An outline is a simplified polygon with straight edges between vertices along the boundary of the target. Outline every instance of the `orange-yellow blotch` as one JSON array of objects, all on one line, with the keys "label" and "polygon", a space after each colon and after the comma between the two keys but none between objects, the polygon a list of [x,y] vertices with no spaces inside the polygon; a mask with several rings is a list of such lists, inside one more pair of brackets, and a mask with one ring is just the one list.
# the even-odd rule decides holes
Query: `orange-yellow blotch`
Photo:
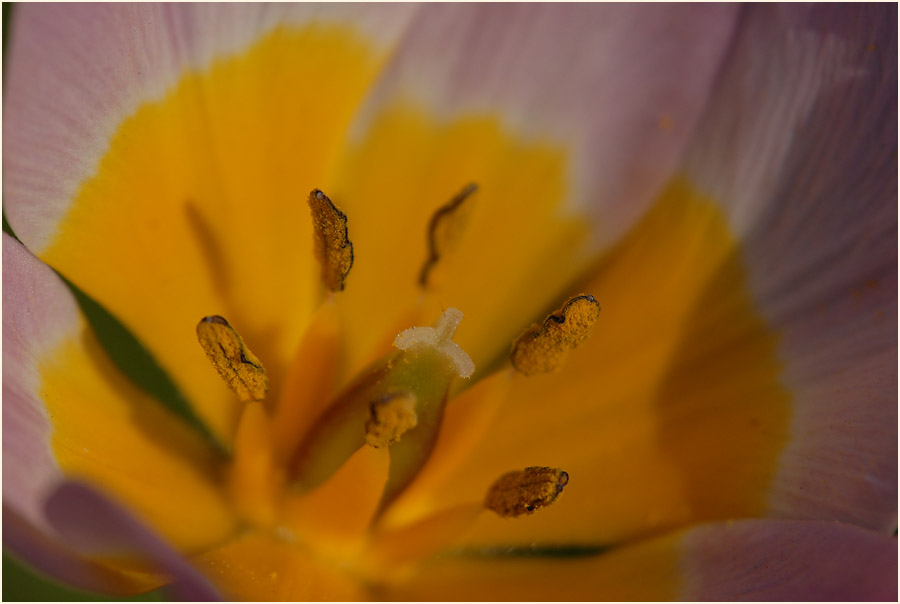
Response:
[{"label": "orange-yellow blotch", "polygon": [[349,238],[347,224],[347,217],[321,190],[315,189],[310,192],[308,202],[312,216],[314,231],[314,253],[321,266],[321,277],[324,284],[331,292],[342,291],[345,286],[345,280],[351,269],[354,261],[353,245]]},{"label": "orange-yellow blotch", "polygon": [[470,183],[448,202],[437,209],[432,216],[429,223],[427,236],[429,255],[420,271],[419,282],[420,287],[427,287],[430,273],[443,255],[448,252],[450,247],[458,236],[465,218],[464,207],[470,205],[465,203],[477,189],[477,185]]},{"label": "orange-yellow blotch", "polygon": [[557,311],[546,318],[541,326],[534,324],[513,342],[510,355],[513,366],[521,373],[529,376],[553,371],[561,366],[569,352],[587,339],[600,313],[600,305],[592,295],[580,295],[570,299]]},{"label": "orange-yellow blotch", "polygon": [[528,467],[523,470],[508,472],[496,480],[487,491],[483,506],[503,517],[511,518],[532,513],[553,503],[562,492],[569,479],[568,474],[563,470],[547,467]]},{"label": "orange-yellow blotch", "polygon": [[417,425],[418,419],[415,411],[416,397],[410,393],[391,393],[380,398],[370,404],[370,416],[365,425],[366,437],[366,443],[375,448],[381,448],[386,447],[398,441],[403,434]]},{"label": "orange-yellow blotch", "polygon": [[221,376],[242,402],[263,401],[268,389],[268,376],[260,360],[249,349],[235,329],[221,316],[215,315],[203,318],[197,325],[198,340],[210,361]]}]

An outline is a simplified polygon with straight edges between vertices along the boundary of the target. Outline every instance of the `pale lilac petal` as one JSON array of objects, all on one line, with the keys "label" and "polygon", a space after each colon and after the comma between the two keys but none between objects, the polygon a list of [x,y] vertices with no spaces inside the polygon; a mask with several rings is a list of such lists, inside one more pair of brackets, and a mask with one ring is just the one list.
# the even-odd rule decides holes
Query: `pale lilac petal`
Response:
[{"label": "pale lilac petal", "polygon": [[37,360],[82,327],[76,304],[66,288],[49,268],[31,255],[22,245],[4,233],[3,240],[3,545],[33,567],[59,580],[81,589],[127,593],[119,576],[80,558],[59,540],[43,513],[44,501],[63,478],[50,448],[51,424],[41,400],[35,394],[38,388]]},{"label": "pale lilac petal", "polygon": [[77,589],[125,595],[134,593],[134,589],[129,589],[127,583],[121,576],[106,568],[83,559],[61,542],[48,534],[37,529],[28,521],[10,507],[4,504],[3,513],[3,546],[26,564],[55,579]]},{"label": "pale lilac petal", "polygon": [[699,118],[732,34],[736,6],[645,5],[473,4],[465,5],[431,5],[419,15],[355,128],[359,137],[382,106],[401,98],[423,103],[445,118],[475,114],[499,115],[504,125],[530,139],[556,141],[573,150],[571,208],[588,212],[597,219],[595,242],[608,245],[641,214],[671,173]]},{"label": "pale lilac petal", "polygon": [[402,574],[385,591],[386,600],[426,600],[436,596],[450,600],[488,599],[494,601],[658,601],[662,600],[763,601],[878,600],[897,601],[897,540],[854,527],[832,523],[753,520],[702,525],[607,549],[590,543],[548,545],[536,542],[532,547],[515,548],[502,546],[446,551],[427,560],[416,573]]},{"label": "pale lilac petal", "polygon": [[103,557],[136,557],[174,580],[170,588],[176,600],[193,601],[213,601],[221,599],[208,581],[182,557],[122,507],[89,486],[74,482],[67,482],[57,488],[46,503],[46,512],[48,520],[65,542],[72,548],[82,554]]},{"label": "pale lilac petal", "polygon": [[381,6],[294,4],[67,4],[22,5],[16,12],[4,86],[4,203],[9,222],[21,240],[36,254],[46,247],[80,184],[95,171],[117,126],[141,104],[162,97],[187,70],[208,66],[214,59],[239,51],[279,25],[303,23],[341,23],[353,26],[374,42],[388,48],[404,30],[417,6],[408,4]]},{"label": "pale lilac petal", "polygon": [[688,532],[683,541],[684,551],[685,600],[768,601],[896,601],[898,580],[898,547],[896,539],[855,527],[833,523],[759,520],[748,520],[697,527]]},{"label": "pale lilac petal", "polygon": [[41,400],[36,394],[39,388],[37,361],[66,338],[77,337],[82,325],[77,306],[69,292],[52,270],[35,258],[19,243],[4,233],[3,240],[3,481],[4,505],[41,531],[47,529],[41,510],[44,499],[62,477],[50,448],[51,424]]},{"label": "pale lilac petal", "polygon": [[696,140],[692,143],[683,169],[694,184],[721,203],[735,231],[741,236],[753,292],[767,321],[782,335],[780,354],[785,365],[784,380],[795,395],[792,439],[773,487],[772,510],[778,515],[850,522],[882,531],[896,527],[897,478],[897,17],[895,7],[872,5],[755,5],[745,10],[737,39]]},{"label": "pale lilac petal", "polygon": [[[87,503],[97,507],[107,537],[112,530],[138,550],[147,552],[173,576],[189,578],[188,574],[162,555],[170,550],[144,529],[125,512],[99,495],[79,486],[60,487],[64,479],[50,449],[51,424],[39,397],[38,361],[67,338],[77,337],[83,327],[77,306],[68,290],[54,273],[11,237],[3,233],[3,457],[4,545],[30,565],[78,588],[120,593],[133,592],[128,581],[112,572],[82,558],[82,554],[99,552],[87,550],[71,534],[72,519],[76,520],[87,530],[96,530],[76,516],[84,513]],[[185,599],[207,595],[212,592],[184,591]],[[184,587],[195,590],[203,586],[193,580]]]}]

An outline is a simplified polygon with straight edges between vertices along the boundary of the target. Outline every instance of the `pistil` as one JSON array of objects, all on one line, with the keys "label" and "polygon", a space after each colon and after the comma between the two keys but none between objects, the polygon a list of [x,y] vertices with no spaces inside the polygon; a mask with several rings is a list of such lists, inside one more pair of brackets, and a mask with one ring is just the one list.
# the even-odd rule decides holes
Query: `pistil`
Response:
[{"label": "pistil", "polygon": [[427,458],[436,437],[450,385],[456,377],[469,377],[474,370],[471,358],[451,339],[463,314],[455,309],[447,309],[433,327],[414,327],[401,332],[395,340],[396,350],[381,359],[364,372],[341,393],[315,424],[298,452],[292,465],[292,482],[297,489],[304,491],[314,488],[326,480],[356,451],[370,440],[380,445],[386,444],[390,446],[391,466],[384,497],[390,499],[409,482]]}]

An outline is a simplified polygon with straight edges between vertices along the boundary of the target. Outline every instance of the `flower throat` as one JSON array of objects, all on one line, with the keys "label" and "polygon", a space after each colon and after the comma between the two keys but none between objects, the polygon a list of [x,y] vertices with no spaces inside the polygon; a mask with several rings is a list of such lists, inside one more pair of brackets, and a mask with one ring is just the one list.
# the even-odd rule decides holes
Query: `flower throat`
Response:
[{"label": "flower throat", "polygon": [[[268,390],[268,378],[263,365],[228,320],[218,315],[204,317],[197,325],[197,338],[211,364],[245,407],[237,431],[229,475],[232,496],[239,511],[252,525],[272,527],[277,521],[279,492],[308,493],[327,482],[362,446],[388,450],[390,459],[388,475],[375,514],[375,521],[415,478],[433,450],[452,385],[457,378],[470,379],[476,368],[468,354],[452,339],[464,315],[459,309],[447,308],[431,326],[411,326],[399,333],[393,341],[393,350],[369,365],[332,398],[304,436],[270,446],[280,409],[271,416],[262,405]],[[558,311],[524,331],[511,345],[510,370],[526,376],[557,371],[570,351],[587,339],[599,314],[599,305],[590,294],[569,298]],[[307,197],[314,230],[314,253],[321,269],[321,283],[331,292],[320,314],[327,314],[335,295],[344,290],[354,261],[354,249],[349,235],[348,218],[323,191],[315,188]],[[481,506],[505,517],[526,515],[554,502],[570,479],[566,471],[545,467],[530,467],[505,473],[488,488]],[[477,186],[471,183],[434,212],[427,231],[428,255],[419,274],[419,286],[427,289],[431,272],[446,254],[451,254]],[[293,402],[281,399],[282,407]]]}]

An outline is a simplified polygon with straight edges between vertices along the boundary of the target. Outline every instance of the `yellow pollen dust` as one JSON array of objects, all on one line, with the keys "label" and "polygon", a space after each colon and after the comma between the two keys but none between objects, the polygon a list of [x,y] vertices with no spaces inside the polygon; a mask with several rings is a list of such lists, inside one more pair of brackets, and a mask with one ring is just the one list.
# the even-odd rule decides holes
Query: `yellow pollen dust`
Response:
[{"label": "yellow pollen dust", "polygon": [[416,397],[410,393],[395,393],[384,396],[370,404],[370,416],[365,426],[367,444],[375,448],[381,448],[386,447],[399,440],[403,434],[417,425],[418,419],[415,411]]},{"label": "yellow pollen dust", "polygon": [[433,327],[413,327],[405,330],[396,336],[394,346],[401,350],[410,350],[416,347],[430,347],[445,354],[459,377],[468,378],[474,373],[474,363],[468,355],[452,338],[463,316],[460,310],[453,308],[449,308],[438,318]]},{"label": "yellow pollen dust", "polygon": [[215,315],[203,318],[197,325],[198,341],[215,368],[241,402],[246,403],[263,400],[268,390],[268,379],[266,371],[261,362],[246,346],[237,331],[221,316]]},{"label": "yellow pollen dust", "polygon": [[534,324],[517,338],[512,345],[510,356],[511,361],[516,370],[527,376],[551,372],[560,367],[570,351],[585,341],[590,334],[600,312],[600,304],[590,295],[580,295],[570,299],[557,311],[546,318],[541,326]]},{"label": "yellow pollen dust", "polygon": [[503,517],[511,518],[529,514],[553,503],[561,493],[570,479],[567,473],[559,469],[547,467],[528,467],[523,470],[508,472],[496,480],[487,491],[483,506]]},{"label": "yellow pollen dust", "polygon": [[428,241],[429,255],[420,271],[419,286],[424,287],[428,286],[430,272],[458,238],[465,219],[464,204],[478,188],[474,183],[470,183],[459,193],[435,211],[430,220],[428,228]]},{"label": "yellow pollen dust", "polygon": [[321,277],[324,285],[332,292],[342,291],[345,286],[344,282],[352,267],[354,260],[353,245],[349,238],[347,224],[347,217],[321,190],[315,189],[309,193],[308,203],[311,211],[314,233],[314,253],[321,266]]}]

